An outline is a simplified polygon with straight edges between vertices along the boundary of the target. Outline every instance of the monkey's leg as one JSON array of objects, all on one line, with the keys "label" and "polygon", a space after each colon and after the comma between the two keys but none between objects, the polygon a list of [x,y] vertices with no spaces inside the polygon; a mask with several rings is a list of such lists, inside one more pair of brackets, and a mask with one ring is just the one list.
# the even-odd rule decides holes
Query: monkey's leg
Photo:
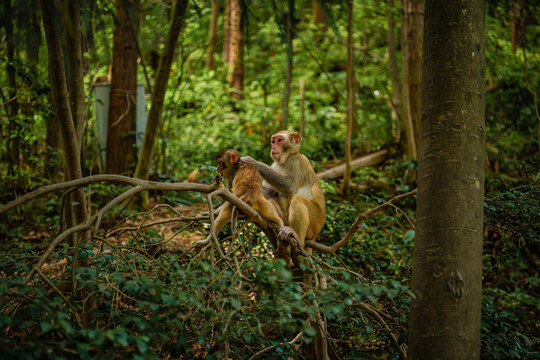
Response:
[{"label": "monkey's leg", "polygon": [[[213,230],[213,234],[217,237],[217,236],[225,225],[230,221],[232,212],[232,205],[227,201],[223,206],[218,216],[214,222],[214,229],[210,229]],[[195,245],[200,246],[208,244],[212,239],[212,232],[205,240],[201,240],[197,241]]]},{"label": "monkey's leg", "polygon": [[279,236],[282,240],[289,236],[295,237],[298,242],[298,246],[304,249],[306,233],[309,225],[309,213],[308,204],[309,200],[301,195],[297,194],[292,197],[290,204],[288,220],[289,226],[285,226],[279,231]]}]

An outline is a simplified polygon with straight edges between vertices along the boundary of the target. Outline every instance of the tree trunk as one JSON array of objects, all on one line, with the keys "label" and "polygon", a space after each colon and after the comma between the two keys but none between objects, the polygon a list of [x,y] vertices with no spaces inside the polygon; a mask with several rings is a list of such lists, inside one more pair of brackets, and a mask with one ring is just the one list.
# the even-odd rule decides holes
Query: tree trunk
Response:
[{"label": "tree trunk", "polygon": [[85,101],[84,90],[82,60],[81,33],[80,18],[80,4],[78,0],[67,1],[67,11],[63,11],[63,22],[65,25],[65,62],[67,82],[71,112],[73,117],[74,124],[77,137],[77,143],[79,147],[78,153],[80,157],[82,143],[84,124],[84,99]]},{"label": "tree trunk", "polygon": [[[59,23],[60,18],[52,2],[44,0],[41,4],[43,16],[43,21],[48,49],[49,67],[51,82],[53,102],[60,125],[64,150],[67,173],[67,180],[73,180],[81,178],[82,174],[78,152],[79,146],[69,102],[67,90],[66,76],[64,66],[64,62],[60,40],[61,37],[57,28]],[[86,220],[87,215],[83,190],[82,188],[74,193],[74,199],[77,203],[73,205],[74,209],[75,220],[80,223]]]},{"label": "tree trunk", "polygon": [[322,32],[326,32],[328,29],[328,22],[326,14],[318,0],[313,0],[312,5],[312,14],[314,23],[315,23]]},{"label": "tree trunk", "polygon": [[225,8],[224,19],[223,24],[224,28],[223,49],[222,54],[223,62],[228,64],[229,60],[230,46],[230,35],[231,13],[231,0],[225,0]]},{"label": "tree trunk", "polygon": [[230,33],[229,56],[229,73],[228,84],[231,91],[231,96],[236,99],[239,99],[243,98],[243,77],[244,73],[243,66],[243,29],[242,10],[240,0],[230,0]]},{"label": "tree trunk", "polygon": [[11,6],[11,0],[7,0],[5,3],[5,28],[7,57],[6,68],[9,89],[8,90],[8,105],[6,107],[6,112],[9,118],[8,123],[8,131],[10,136],[7,142],[7,151],[10,165],[10,170],[19,165],[19,156],[20,152],[19,148],[20,144],[20,125],[18,121],[19,105],[17,98],[16,70],[14,64],[14,44],[12,20],[13,18]]},{"label": "tree trunk", "polygon": [[302,138],[305,136],[305,79],[300,79],[299,85],[300,105],[300,118],[299,131]]},{"label": "tree trunk", "polygon": [[[64,59],[60,40],[61,36],[59,29],[61,22],[60,17],[53,1],[42,0],[41,4],[43,23],[46,37],[53,102],[60,126],[64,151],[66,174],[66,180],[80,179],[82,175],[79,152],[80,146],[77,142],[77,135],[69,102]],[[88,217],[83,188],[79,188],[71,194],[71,205],[68,217],[76,225],[85,222]],[[83,290],[78,297],[83,300],[83,322],[86,327],[92,326],[94,302],[92,296]],[[72,264],[73,274],[79,263],[78,259],[79,236],[75,234],[71,240],[71,244],[75,250]]]},{"label": "tree trunk", "polygon": [[282,107],[281,127],[280,130],[287,129],[288,125],[289,104],[290,100],[291,90],[292,77],[293,59],[293,38],[294,34],[293,29],[294,4],[294,0],[289,0],[288,2],[289,8],[286,16],[285,25],[284,23],[287,43],[286,48],[287,57],[285,74],[284,95]]},{"label": "tree trunk", "polygon": [[354,82],[354,63],[353,20],[353,0],[347,0],[347,31],[348,35],[347,44],[347,67],[346,71],[347,75],[347,119],[345,145],[345,171],[343,181],[343,193],[348,196],[352,170],[351,165],[351,140],[353,121],[356,108],[355,105]]},{"label": "tree trunk", "polygon": [[[153,155],[157,130],[160,128],[162,109],[172,63],[175,55],[176,46],[179,34],[184,24],[184,17],[186,13],[189,0],[176,0],[171,15],[170,26],[164,49],[159,62],[156,81],[152,97],[151,107],[148,117],[146,129],[141,148],[134,177],[145,179],[149,178],[152,157]],[[146,208],[148,204],[147,192],[142,199],[142,206]]]},{"label": "tree trunk", "polygon": [[417,213],[412,289],[415,296],[411,304],[409,335],[409,353],[411,359],[479,359],[480,341],[482,278],[483,198],[484,183],[485,45],[484,0],[444,1],[428,0],[426,6],[425,45],[424,58],[421,143],[419,165]]},{"label": "tree trunk", "polygon": [[[136,110],[137,80],[137,49],[136,40],[128,16],[129,9],[125,8],[126,1],[117,0],[116,7],[118,17],[115,28],[113,42],[113,51],[107,133],[106,164],[106,172],[113,174],[126,174],[132,171],[136,161]],[[138,11],[138,1],[130,5],[134,7],[136,14]]]},{"label": "tree trunk", "polygon": [[406,152],[408,157],[412,159],[417,159],[418,155],[419,132],[421,97],[422,51],[423,7],[424,0],[403,0],[403,23],[402,27],[403,39],[402,62],[402,131],[406,145]]},{"label": "tree trunk", "polygon": [[389,67],[391,75],[392,90],[391,105],[391,116],[392,120],[391,129],[391,137],[393,143],[399,141],[399,124],[401,101],[399,74],[397,62],[397,49],[395,27],[395,22],[393,14],[394,4],[394,0],[387,0],[388,11],[387,22],[388,29],[387,32],[387,37],[389,60]]},{"label": "tree trunk", "polygon": [[216,40],[217,24],[219,14],[220,4],[220,0],[213,0],[212,6],[212,10],[211,21],[209,27],[209,46],[207,56],[206,64],[208,69],[214,69],[214,53]]}]

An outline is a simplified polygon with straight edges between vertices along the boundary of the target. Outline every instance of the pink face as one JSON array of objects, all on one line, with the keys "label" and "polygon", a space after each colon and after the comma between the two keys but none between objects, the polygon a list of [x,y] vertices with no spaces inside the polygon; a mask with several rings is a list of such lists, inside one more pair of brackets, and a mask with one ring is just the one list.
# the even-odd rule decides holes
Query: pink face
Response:
[{"label": "pink face", "polygon": [[286,137],[280,134],[278,134],[271,137],[272,148],[271,153],[273,157],[277,155],[278,157],[283,150],[282,147],[286,141]]}]

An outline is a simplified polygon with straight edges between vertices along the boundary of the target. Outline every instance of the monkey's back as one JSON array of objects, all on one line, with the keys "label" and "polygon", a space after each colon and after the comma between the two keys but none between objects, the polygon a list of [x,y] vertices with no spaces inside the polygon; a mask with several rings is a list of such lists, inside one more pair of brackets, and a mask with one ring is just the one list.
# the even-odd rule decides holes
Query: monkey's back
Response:
[{"label": "monkey's back", "polygon": [[262,196],[262,178],[258,170],[254,166],[240,161],[238,170],[233,180],[232,189],[233,194],[252,206],[254,200]]}]

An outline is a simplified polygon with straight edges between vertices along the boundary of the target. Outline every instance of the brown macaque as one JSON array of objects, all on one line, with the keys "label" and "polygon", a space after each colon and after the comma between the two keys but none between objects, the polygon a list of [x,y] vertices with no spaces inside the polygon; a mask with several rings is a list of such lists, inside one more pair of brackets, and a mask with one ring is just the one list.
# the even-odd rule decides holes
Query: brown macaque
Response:
[{"label": "brown macaque", "polygon": [[[231,192],[249,205],[268,221],[276,223],[281,229],[283,222],[273,205],[263,196],[263,179],[255,167],[240,160],[240,154],[236,151],[231,149],[227,149],[219,152],[217,156],[217,171],[224,179],[227,187]],[[232,203],[226,202],[220,211],[218,216],[215,221],[215,234],[217,235],[222,229],[231,219],[233,208]],[[275,249],[278,253],[280,249]]]},{"label": "brown macaque", "polygon": [[319,180],[316,175],[308,158],[300,152],[301,137],[298,133],[285,130],[273,135],[271,139],[272,145],[270,154],[274,162],[271,167],[248,157],[242,157],[242,161],[255,166],[264,179],[263,188],[264,196],[274,205],[286,225],[279,230],[278,238],[282,241],[290,235],[296,238],[300,247],[304,248],[306,239],[314,241],[321,230],[325,221],[325,200]]}]

